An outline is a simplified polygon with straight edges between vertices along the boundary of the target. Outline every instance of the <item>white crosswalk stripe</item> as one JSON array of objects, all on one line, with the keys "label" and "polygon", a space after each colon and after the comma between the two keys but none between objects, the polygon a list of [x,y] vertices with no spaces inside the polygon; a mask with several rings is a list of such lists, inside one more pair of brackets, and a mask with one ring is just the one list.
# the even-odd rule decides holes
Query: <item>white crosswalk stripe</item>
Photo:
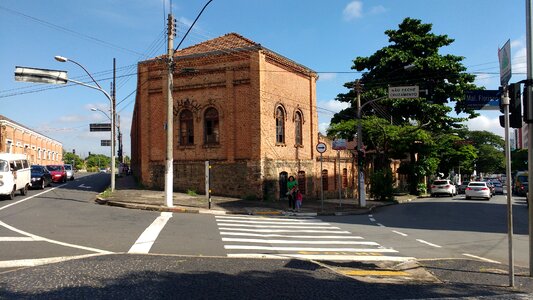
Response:
[{"label": "white crosswalk stripe", "polygon": [[396,250],[384,247],[373,241],[365,241],[363,237],[358,236],[315,218],[243,216],[215,216],[224,247],[228,252],[227,257],[256,258],[277,258],[281,259],[292,258],[316,260],[353,261],[402,261],[413,260],[414,258],[400,256]]}]

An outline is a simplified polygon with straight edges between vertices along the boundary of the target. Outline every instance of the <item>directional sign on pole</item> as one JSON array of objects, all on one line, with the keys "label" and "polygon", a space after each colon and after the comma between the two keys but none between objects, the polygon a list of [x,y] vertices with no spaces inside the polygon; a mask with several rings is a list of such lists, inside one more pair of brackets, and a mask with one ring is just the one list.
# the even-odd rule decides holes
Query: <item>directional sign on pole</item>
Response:
[{"label": "directional sign on pole", "polygon": [[16,66],[15,75],[15,81],[21,81],[37,83],[58,84],[65,84],[68,82],[67,75],[67,71],[56,70],[42,69]]},{"label": "directional sign on pole", "polygon": [[511,51],[510,40],[508,40],[503,47],[498,50],[498,54],[500,69],[500,78],[501,86],[503,86],[507,85],[511,77],[512,72],[511,71]]},{"label": "directional sign on pole", "polygon": [[90,125],[90,132],[96,132],[111,131],[111,124],[109,123],[93,123],[91,124]]},{"label": "directional sign on pole", "polygon": [[111,140],[101,140],[101,146],[111,146]]},{"label": "directional sign on pole", "polygon": [[324,153],[326,151],[327,147],[325,143],[324,143],[321,142],[316,145],[316,150],[320,153]]},{"label": "directional sign on pole", "polygon": [[419,96],[419,87],[417,86],[401,86],[397,87],[389,87],[388,90],[388,98],[392,99],[407,98],[418,98]]},{"label": "directional sign on pole", "polygon": [[465,99],[463,107],[470,109],[477,110],[499,110],[501,91],[497,90],[471,90],[465,92]]}]

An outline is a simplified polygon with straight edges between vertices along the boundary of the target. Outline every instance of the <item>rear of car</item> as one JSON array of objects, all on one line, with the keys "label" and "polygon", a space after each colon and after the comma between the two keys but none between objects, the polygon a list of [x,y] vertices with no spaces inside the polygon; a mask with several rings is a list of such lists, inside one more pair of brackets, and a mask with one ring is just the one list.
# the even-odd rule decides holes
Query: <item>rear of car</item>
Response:
[{"label": "rear of car", "polygon": [[63,183],[67,181],[67,175],[65,169],[62,165],[47,165],[46,167],[50,173],[52,177],[52,181],[58,183]]},{"label": "rear of car", "polygon": [[74,170],[72,165],[70,164],[64,164],[64,167],[66,171],[67,175],[67,179],[70,180],[74,180]]},{"label": "rear of car", "polygon": [[464,181],[458,186],[457,190],[458,194],[464,194],[467,187],[469,183],[469,181]]},{"label": "rear of car", "polygon": [[457,192],[456,193],[456,188],[454,184],[452,184],[450,180],[435,180],[431,185],[431,196],[433,197],[444,194],[445,195],[454,196]]},{"label": "rear of car", "polygon": [[498,181],[494,181],[493,183],[494,189],[494,194],[502,194],[502,195],[504,194],[503,185],[502,183]]},{"label": "rear of car", "polygon": [[517,172],[513,180],[513,193],[519,196],[526,196],[526,195],[528,191],[528,173],[526,172]]},{"label": "rear of car", "polygon": [[468,200],[474,198],[482,198],[488,200],[490,200],[492,194],[490,188],[488,187],[486,182],[470,182],[468,186],[465,191],[465,198]]},{"label": "rear of car", "polygon": [[51,186],[50,185],[52,181],[51,175],[48,170],[44,166],[38,165],[32,165],[31,168],[31,187],[34,188],[43,189],[47,186]]}]

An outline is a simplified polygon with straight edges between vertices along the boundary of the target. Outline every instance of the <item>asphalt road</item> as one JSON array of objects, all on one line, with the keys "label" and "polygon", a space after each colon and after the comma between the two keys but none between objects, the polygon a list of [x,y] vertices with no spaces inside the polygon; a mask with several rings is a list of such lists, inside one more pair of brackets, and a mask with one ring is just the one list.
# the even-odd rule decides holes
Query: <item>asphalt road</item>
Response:
[{"label": "asphalt road", "polygon": [[[252,216],[220,216],[196,214],[174,214],[125,209],[94,204],[95,195],[109,184],[109,174],[98,174],[83,176],[78,173],[75,181],[32,192],[0,204],[0,298],[83,298],[100,299],[116,297],[133,299],[188,298],[238,298],[343,299],[350,298],[373,299],[394,299],[483,296],[526,299],[516,291],[533,292],[533,284],[524,276],[517,276],[517,289],[506,289],[505,263],[506,253],[506,221],[500,219],[505,210],[505,199],[498,196],[489,201],[466,201],[460,197],[418,200],[411,204],[386,207],[370,215],[315,218],[259,218]],[[527,222],[523,222],[520,209],[526,209],[518,203],[515,209],[516,250],[522,252],[515,261],[518,266],[525,265]],[[370,272],[403,265],[406,275],[374,276]],[[408,257],[417,257],[430,273],[415,274],[420,268],[406,264]],[[524,274],[527,270],[517,267],[517,272]]]}]

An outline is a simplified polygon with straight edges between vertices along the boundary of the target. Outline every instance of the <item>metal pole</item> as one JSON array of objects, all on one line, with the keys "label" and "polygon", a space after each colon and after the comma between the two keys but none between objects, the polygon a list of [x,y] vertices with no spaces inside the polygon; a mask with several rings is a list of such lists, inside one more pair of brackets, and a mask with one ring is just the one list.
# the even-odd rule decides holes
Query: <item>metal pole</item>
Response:
[{"label": "metal pole", "polygon": [[168,14],[168,18],[167,51],[167,70],[168,68],[167,77],[167,115],[166,126],[167,144],[166,153],[165,176],[165,191],[166,207],[173,207],[173,100],[172,96],[173,88],[173,70],[174,64],[173,59],[174,47],[173,49],[174,31],[174,19],[172,14]]},{"label": "metal pole", "polygon": [[366,201],[364,193],[364,180],[363,167],[361,163],[362,158],[360,156],[362,149],[362,122],[361,118],[362,114],[361,99],[360,100],[361,89],[361,85],[359,79],[356,82],[357,108],[357,117],[358,121],[357,134],[357,139],[358,161],[357,167],[358,175],[358,201],[360,207],[366,207]]},{"label": "metal pole", "polygon": [[212,200],[211,199],[210,180],[210,165],[209,161],[205,161],[205,185],[206,195],[208,202],[208,206],[210,210],[211,208],[211,204]]},{"label": "metal pole", "polygon": [[340,150],[337,150],[338,168],[338,172],[337,176],[338,180],[338,187],[339,203],[339,207],[342,207],[342,190],[341,173],[341,169],[340,154]]},{"label": "metal pole", "polygon": [[115,115],[116,99],[115,89],[116,67],[116,61],[114,57],[113,60],[113,90],[111,108],[111,164],[111,191],[113,192],[115,189]]},{"label": "metal pole", "polygon": [[[514,288],[514,263],[513,240],[513,228],[512,205],[512,195],[508,191],[507,195],[507,210],[508,232],[508,241],[509,263],[509,286]],[[504,87],[505,90],[502,103],[504,107],[505,137],[505,149],[506,171],[506,181],[507,186],[510,186],[511,178],[511,157],[510,153],[509,132],[509,104],[510,100],[508,95],[508,91],[507,87]]]},{"label": "metal pole", "polygon": [[[533,41],[532,14],[533,0],[526,0],[526,37],[527,59],[527,77],[526,86],[529,92],[526,94],[527,98],[528,108],[531,109],[533,104],[531,89],[531,81],[533,77]],[[531,205],[532,200],[528,199],[530,203],[528,212],[529,218],[529,265],[530,277],[533,277],[533,205]],[[533,175],[533,123],[528,123],[528,132],[527,136],[528,150],[528,174]],[[533,190],[533,180],[528,180],[528,191]],[[508,194],[510,189],[508,185]],[[525,114],[529,114],[526,110]]]},{"label": "metal pole", "polygon": [[323,175],[323,171],[322,173],[323,167],[323,155],[324,154],[320,153],[320,170],[321,178],[320,182],[321,192],[321,208],[322,212],[324,208],[324,200]]}]

